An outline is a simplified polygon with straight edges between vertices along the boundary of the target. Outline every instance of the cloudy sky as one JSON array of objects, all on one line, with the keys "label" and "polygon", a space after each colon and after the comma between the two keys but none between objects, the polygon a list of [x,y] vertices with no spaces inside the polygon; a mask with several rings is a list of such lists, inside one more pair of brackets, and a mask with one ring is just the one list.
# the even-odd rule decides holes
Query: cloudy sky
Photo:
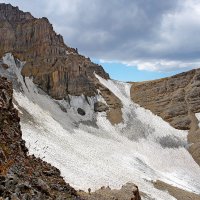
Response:
[{"label": "cloudy sky", "polygon": [[9,3],[16,6],[25,11],[29,11],[36,17],[47,16],[57,32],[63,35],[66,43],[71,46],[79,48],[79,52],[91,58],[96,62],[101,63],[113,78],[124,80],[141,80],[157,78],[173,74],[177,72],[184,71],[200,66],[200,0],[33,0],[0,0],[0,2]]}]

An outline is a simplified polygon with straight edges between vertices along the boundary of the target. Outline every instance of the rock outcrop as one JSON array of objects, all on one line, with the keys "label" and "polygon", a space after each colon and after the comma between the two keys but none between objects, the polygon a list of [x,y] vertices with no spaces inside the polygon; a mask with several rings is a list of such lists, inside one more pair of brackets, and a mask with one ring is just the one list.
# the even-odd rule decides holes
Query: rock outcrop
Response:
[{"label": "rock outcrop", "polygon": [[100,93],[103,97],[107,104],[107,108],[105,104],[104,107],[101,103],[101,107],[99,104],[97,104],[95,109],[99,111],[106,111],[107,109],[107,117],[108,119],[113,125],[118,124],[123,121],[122,114],[122,107],[123,107],[120,99],[107,88],[103,85],[100,83],[98,81],[96,87],[99,89]]},{"label": "rock outcrop", "polygon": [[[30,13],[26,13],[19,10],[18,7],[14,7],[9,4],[0,4],[0,59],[5,53],[9,52],[13,54],[15,58],[26,62],[22,70],[22,75],[25,77],[32,77],[34,83],[38,85],[43,90],[52,97],[56,99],[63,99],[68,95],[81,96],[79,95],[92,96],[98,95],[98,90],[102,91],[103,98],[106,98],[107,104],[112,106],[107,111],[109,120],[114,124],[120,123],[122,120],[122,115],[120,101],[115,95],[99,83],[94,74],[94,72],[105,79],[109,79],[109,76],[100,65],[95,64],[89,59],[79,54],[77,49],[72,48],[66,45],[65,44],[61,35],[57,35],[53,29],[47,18],[42,18],[38,19],[33,17]],[[117,107],[117,111],[113,108]]]},{"label": "rock outcrop", "polygon": [[0,57],[7,52],[11,52],[17,58],[26,62],[22,72],[23,76],[31,76],[36,84],[51,96],[57,99],[61,99],[69,94],[77,96],[83,94],[89,96],[95,95],[97,91],[93,80],[95,79],[94,72],[107,79],[109,78],[109,76],[100,65],[92,63],[89,58],[86,58],[78,53],[77,49],[71,48],[66,45],[65,44],[61,35],[57,35],[53,29],[47,18],[36,19],[29,13],[25,13],[19,10],[18,7],[14,7],[9,4],[0,4]]},{"label": "rock outcrop", "polygon": [[82,193],[83,196],[85,200],[121,200],[141,200],[140,193],[139,195],[139,190],[137,186],[131,183],[127,183],[126,185],[122,186],[123,187],[119,190],[113,190],[109,187],[103,187],[100,189],[96,191],[89,194]]},{"label": "rock outcrop", "polygon": [[131,94],[132,100],[140,105],[145,108],[150,110],[157,115],[158,115],[171,124],[175,129],[189,130],[188,140],[190,144],[189,150],[192,154],[197,163],[200,165],[200,132],[198,124],[199,123],[194,113],[200,113],[200,69],[197,69],[186,72],[167,78],[157,80],[138,83],[132,83]]},{"label": "rock outcrop", "polygon": [[4,78],[0,78],[0,198],[7,199],[15,200],[22,199],[33,199],[37,200],[46,199],[58,199],[62,200],[67,199],[72,199],[76,200],[80,199],[77,194],[77,193],[72,187],[65,183],[63,179],[60,175],[60,171],[54,167],[38,158],[37,159],[34,155],[30,156],[27,155],[28,151],[25,145],[25,141],[22,139],[22,135],[19,124],[20,120],[18,116],[18,111],[13,107],[12,98],[12,92],[13,94],[11,83]]}]

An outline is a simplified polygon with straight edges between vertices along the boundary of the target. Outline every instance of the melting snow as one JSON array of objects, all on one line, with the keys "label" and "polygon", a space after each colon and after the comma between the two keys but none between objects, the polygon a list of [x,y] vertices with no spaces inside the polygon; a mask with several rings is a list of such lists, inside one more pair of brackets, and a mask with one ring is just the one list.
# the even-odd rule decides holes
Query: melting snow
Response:
[{"label": "melting snow", "polygon": [[[58,102],[50,98],[48,95],[42,94],[29,78],[25,79],[26,85],[20,74],[20,68],[16,67],[15,62],[11,54],[7,54],[4,58],[4,62],[8,64],[15,72],[22,85],[23,93],[14,91],[14,98],[18,104],[19,109],[23,108],[26,112],[23,112],[21,126],[22,128],[23,138],[27,143],[30,153],[40,157],[60,169],[63,177],[73,186],[78,189],[83,189],[92,188],[93,190],[108,185],[113,188],[119,188],[124,184],[128,182],[132,182],[138,185],[141,190],[153,198],[162,200],[175,199],[164,191],[160,191],[154,188],[151,181],[159,179],[164,181],[170,184],[196,193],[200,193],[200,168],[194,161],[184,146],[187,144],[187,132],[174,129],[159,117],[133,103],[130,98],[130,84],[110,80],[106,80],[96,75],[100,82],[111,90],[123,103],[123,114],[124,122],[116,126],[112,126],[106,117],[106,113],[100,113],[96,116],[92,108],[95,101],[102,97],[96,97],[89,100],[90,104],[86,103],[84,97],[71,97],[72,105],[67,104],[64,100]],[[97,127],[79,123],[86,119],[76,113],[76,107],[81,107],[85,109],[87,114],[86,120],[96,120]],[[175,142],[181,143],[175,148],[163,147],[159,140],[166,137],[171,138]],[[60,104],[66,108],[68,112],[65,112],[60,108]],[[32,117],[32,120],[27,120],[27,113]]]}]

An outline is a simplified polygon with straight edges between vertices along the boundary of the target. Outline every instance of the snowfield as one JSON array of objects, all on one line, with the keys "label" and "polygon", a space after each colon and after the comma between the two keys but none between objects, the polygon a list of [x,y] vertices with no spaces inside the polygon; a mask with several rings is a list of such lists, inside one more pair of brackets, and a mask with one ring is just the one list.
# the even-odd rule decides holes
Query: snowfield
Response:
[{"label": "snowfield", "polygon": [[[147,194],[153,199],[168,200],[175,199],[166,192],[155,189],[152,182],[158,179],[180,188],[200,194],[200,169],[186,149],[187,145],[187,136],[188,132],[174,129],[159,117],[132,102],[130,98],[130,84],[109,80],[105,80],[97,75],[96,76],[102,84],[108,88],[122,101],[123,109],[122,108],[124,122],[116,126],[112,126],[106,117],[106,113],[93,113],[94,102],[98,101],[104,101],[100,95],[89,99],[89,105],[84,97],[70,97],[72,104],[65,101],[56,101],[37,88],[29,77],[24,79],[19,73],[24,64],[19,62],[17,65],[11,54],[6,54],[2,61],[10,66],[10,72],[16,75],[21,86],[21,90],[15,90],[14,95],[15,103],[21,114],[21,123],[22,133],[30,154],[34,154],[39,157],[60,169],[62,175],[68,183],[77,189],[82,189],[86,190],[90,188],[94,190],[108,185],[112,188],[119,188],[124,184],[128,182],[132,182],[138,185],[139,189]],[[77,112],[78,107],[83,108],[86,112],[86,116],[80,116]]]}]

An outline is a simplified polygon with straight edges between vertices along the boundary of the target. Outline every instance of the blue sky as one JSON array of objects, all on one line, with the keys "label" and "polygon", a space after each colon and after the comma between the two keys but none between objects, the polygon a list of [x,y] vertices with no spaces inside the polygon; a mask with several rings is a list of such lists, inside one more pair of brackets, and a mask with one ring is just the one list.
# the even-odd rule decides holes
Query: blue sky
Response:
[{"label": "blue sky", "polygon": [[92,59],[93,62],[102,65],[102,66],[107,73],[109,73],[110,77],[111,78],[115,80],[126,81],[131,81],[135,82],[148,80],[152,80],[166,77],[171,76],[184,71],[183,69],[176,70],[168,72],[151,71],[145,70],[137,70],[139,69],[135,66],[134,68],[133,66],[131,67],[119,62],[105,62],[105,60],[102,64],[101,60],[96,59]]}]

